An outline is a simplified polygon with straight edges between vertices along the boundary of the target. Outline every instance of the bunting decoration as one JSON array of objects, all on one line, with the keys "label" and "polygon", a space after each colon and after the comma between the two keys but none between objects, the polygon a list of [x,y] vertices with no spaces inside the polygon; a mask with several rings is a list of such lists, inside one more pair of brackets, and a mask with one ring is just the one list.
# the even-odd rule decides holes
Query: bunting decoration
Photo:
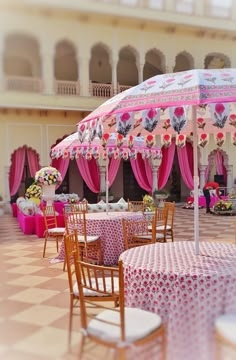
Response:
[{"label": "bunting decoration", "polygon": [[203,134],[198,135],[198,141],[199,147],[200,145],[203,149],[209,142],[209,134],[205,133],[201,133]]},{"label": "bunting decoration", "polygon": [[225,142],[225,133],[221,132],[214,134],[215,142],[218,147],[222,147]]},{"label": "bunting decoration", "polygon": [[181,148],[185,146],[186,142],[186,135],[181,134],[177,136],[176,139],[176,145]]},{"label": "bunting decoration", "polygon": [[162,133],[161,138],[161,145],[166,147],[167,149],[171,144],[171,135],[169,134],[165,134],[163,135]]},{"label": "bunting decoration", "polygon": [[213,104],[209,104],[211,113],[211,117],[215,126],[221,129],[225,127],[224,126],[229,115],[229,104],[227,103],[215,103],[217,104],[211,103]]},{"label": "bunting decoration", "polygon": [[160,109],[158,108],[151,108],[151,109],[143,111],[142,116],[142,127],[148,131],[151,132],[154,130],[159,122],[160,118]]},{"label": "bunting decoration", "polygon": [[179,134],[186,126],[188,121],[187,118],[187,106],[180,106],[178,107],[171,107],[169,108],[170,120],[171,125],[175,131]]}]

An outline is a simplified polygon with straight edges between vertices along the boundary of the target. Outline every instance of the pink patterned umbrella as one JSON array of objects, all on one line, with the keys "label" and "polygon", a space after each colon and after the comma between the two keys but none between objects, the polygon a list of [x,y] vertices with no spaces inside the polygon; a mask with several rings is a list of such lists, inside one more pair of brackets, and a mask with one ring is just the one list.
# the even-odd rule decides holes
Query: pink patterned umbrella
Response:
[{"label": "pink patterned umbrella", "polygon": [[138,152],[144,158],[160,159],[162,155],[160,147],[154,146],[153,142],[154,140],[152,135],[149,139],[149,143],[143,136],[138,137],[130,135],[125,138],[122,135],[111,133],[107,139],[103,138],[103,143],[101,143],[100,138],[96,137],[91,141],[89,140],[88,136],[84,136],[82,144],[79,140],[77,131],[75,132],[62,140],[62,141],[52,148],[51,153],[51,157],[54,158],[64,157],[65,158],[69,157],[72,159],[82,156],[89,160],[93,157],[96,159],[101,158],[105,159],[109,157],[128,159],[129,158],[136,159]]},{"label": "pink patterned umbrella", "polygon": [[90,140],[97,136],[102,140],[115,132],[123,136],[132,135],[144,136],[147,140],[149,135],[160,135],[162,144],[168,146],[171,141],[171,137],[175,136],[177,146],[184,146],[187,136],[193,137],[194,159],[194,187],[195,207],[194,211],[195,219],[195,234],[196,254],[199,254],[199,244],[198,187],[199,183],[198,172],[197,144],[203,147],[208,143],[210,133],[214,134],[217,146],[221,146],[225,143],[226,132],[231,132],[232,143],[236,145],[236,110],[235,106],[236,98],[236,69],[229,69],[199,70],[196,69],[182,72],[159,75],[153,77],[113,97],[101,105],[78,124],[78,130],[79,142],[83,142],[84,133],[89,132]]}]

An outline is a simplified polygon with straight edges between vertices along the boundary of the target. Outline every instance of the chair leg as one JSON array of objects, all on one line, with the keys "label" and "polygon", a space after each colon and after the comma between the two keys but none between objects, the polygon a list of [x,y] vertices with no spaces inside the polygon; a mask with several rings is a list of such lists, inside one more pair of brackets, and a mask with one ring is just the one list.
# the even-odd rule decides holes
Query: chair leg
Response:
[{"label": "chair leg", "polygon": [[69,327],[68,342],[68,348],[70,348],[71,342],[72,325],[73,315],[73,295],[71,295],[70,302],[70,306],[69,321]]},{"label": "chair leg", "polygon": [[47,238],[45,237],[44,243],[43,254],[43,259],[45,257],[46,249],[47,242]]}]

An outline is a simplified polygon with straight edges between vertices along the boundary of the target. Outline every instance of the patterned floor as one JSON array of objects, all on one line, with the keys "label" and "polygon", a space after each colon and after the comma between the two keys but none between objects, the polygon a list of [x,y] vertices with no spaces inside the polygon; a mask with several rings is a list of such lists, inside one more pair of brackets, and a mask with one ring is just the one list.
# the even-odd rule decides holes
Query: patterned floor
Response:
[{"label": "patterned floor", "polygon": [[[0,358],[6,360],[58,360],[62,359],[69,360],[78,359],[79,339],[79,308],[77,318],[75,316],[71,350],[68,351],[67,342],[68,334],[67,330],[68,324],[69,295],[67,281],[67,274],[62,271],[63,263],[51,264],[48,259],[42,259],[42,246],[43,239],[39,239],[34,235],[24,235],[19,228],[16,219],[9,214],[0,217],[0,269],[1,273],[0,292]],[[217,216],[209,214],[205,214],[205,210],[200,210],[200,240],[233,242],[235,238],[235,225],[236,217],[228,216]],[[178,206],[176,213],[175,222],[175,241],[193,240],[193,210],[185,210]],[[88,360],[104,358],[108,359],[113,355],[102,349],[89,345],[83,359]],[[47,253],[50,258],[55,256],[55,245],[51,243]]]}]

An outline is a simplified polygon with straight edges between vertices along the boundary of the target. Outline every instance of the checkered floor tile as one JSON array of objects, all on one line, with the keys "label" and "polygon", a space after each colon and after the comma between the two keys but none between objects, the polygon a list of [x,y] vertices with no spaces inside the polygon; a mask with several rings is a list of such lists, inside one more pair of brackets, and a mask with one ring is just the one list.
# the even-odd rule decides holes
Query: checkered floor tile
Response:
[{"label": "checkered floor tile", "polygon": [[[78,358],[80,334],[79,329],[79,308],[78,316],[74,318],[74,324],[71,349],[68,350],[67,340],[68,336],[69,295],[68,291],[67,274],[62,271],[63,263],[51,264],[48,258],[42,258],[43,239],[39,239],[34,235],[24,235],[19,228],[17,219],[8,214],[0,217],[0,270],[1,274],[0,291],[0,358],[6,360],[47,360],[54,359],[73,360]],[[200,241],[224,241],[233,242],[235,238],[235,225],[236,217],[230,216],[217,216],[208,214],[202,209],[199,216]],[[194,237],[194,231],[193,210],[187,210],[177,206],[175,221],[175,241],[187,240],[192,241]],[[83,360],[99,359],[109,359],[114,356],[105,349],[99,348],[89,344]],[[51,243],[47,249],[47,257],[54,258],[56,249],[55,244]]]}]

